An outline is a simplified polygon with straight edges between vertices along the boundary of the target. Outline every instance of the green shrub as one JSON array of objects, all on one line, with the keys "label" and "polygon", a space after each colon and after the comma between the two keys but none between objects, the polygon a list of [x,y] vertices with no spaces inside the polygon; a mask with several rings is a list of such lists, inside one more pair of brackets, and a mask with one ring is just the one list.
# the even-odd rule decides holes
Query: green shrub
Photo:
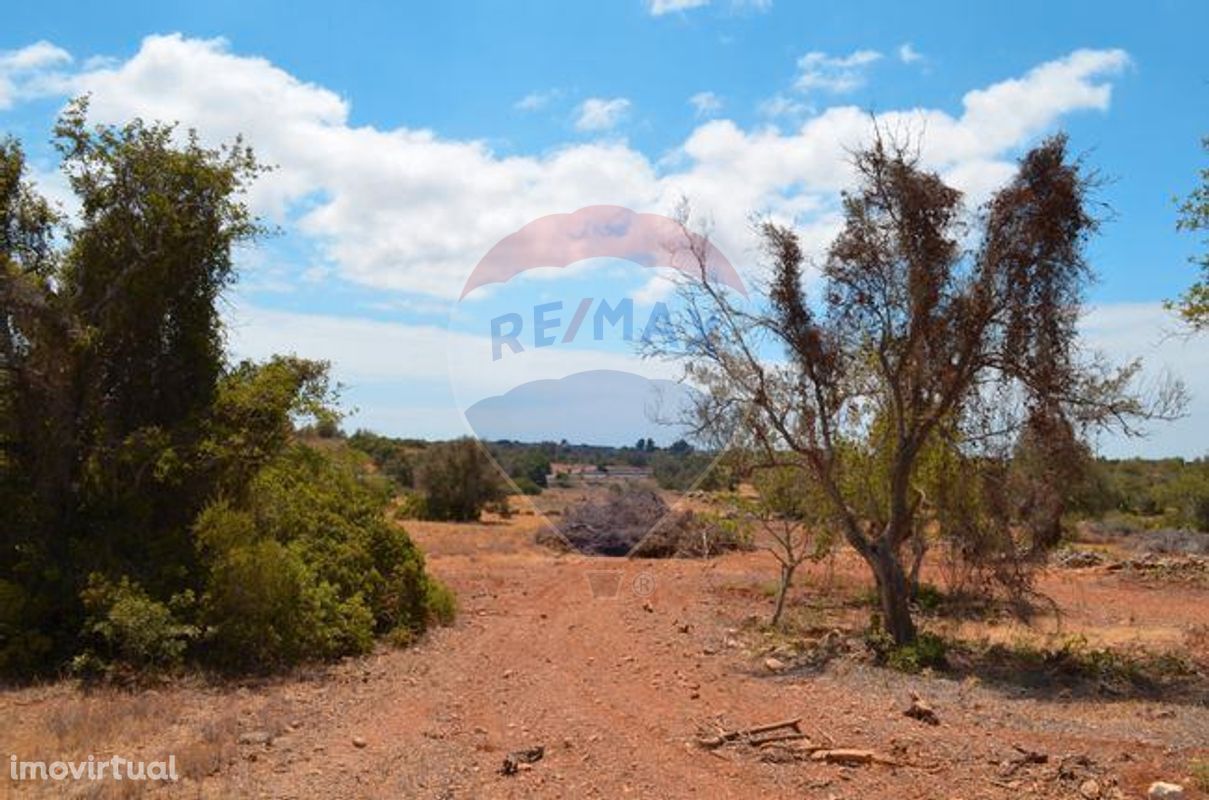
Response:
[{"label": "green shrub", "polygon": [[886,666],[901,672],[910,673],[917,673],[926,668],[941,669],[946,665],[946,645],[943,639],[931,633],[920,633],[913,643],[891,648],[886,655]]},{"label": "green shrub", "polygon": [[532,496],[536,496],[542,494],[543,488],[530,477],[523,475],[514,479],[515,486],[523,495]]},{"label": "green shrub", "polygon": [[399,497],[393,516],[398,521],[426,519],[428,517],[427,504],[423,495],[415,492],[405,491]]},{"label": "green shrub", "polygon": [[430,623],[445,626],[452,624],[456,618],[457,610],[456,597],[450,589],[435,579],[431,578],[428,581],[425,602],[427,618]]},{"label": "green shrub", "polygon": [[310,658],[327,659],[369,651],[376,635],[400,628],[421,632],[429,622],[431,593],[422,556],[404,531],[383,517],[386,498],[378,486],[361,474],[352,453],[324,452],[296,444],[263,470],[248,488],[247,509],[238,509],[225,502],[212,503],[199,518],[194,532],[210,574],[201,606],[209,654],[215,666],[223,669],[265,671]]},{"label": "green shrub", "polygon": [[[116,677],[129,674],[151,675],[176,669],[181,665],[188,646],[197,633],[193,626],[181,623],[169,606],[153,599],[136,583],[123,576],[116,584],[94,572],[81,596],[86,613],[84,639],[89,645],[72,660],[73,671],[87,677]],[[174,599],[174,607],[186,608],[191,605],[192,597],[187,595]]]},{"label": "green shrub", "polygon": [[942,590],[930,583],[921,583],[918,587],[912,602],[922,611],[926,613],[932,613],[936,611],[941,607],[945,600],[945,596]]},{"label": "green shrub", "polygon": [[417,473],[417,485],[424,497],[426,518],[435,520],[456,521],[477,521],[481,512],[487,505],[504,497],[507,493],[501,473],[481,444],[469,438],[436,444],[426,450]]}]

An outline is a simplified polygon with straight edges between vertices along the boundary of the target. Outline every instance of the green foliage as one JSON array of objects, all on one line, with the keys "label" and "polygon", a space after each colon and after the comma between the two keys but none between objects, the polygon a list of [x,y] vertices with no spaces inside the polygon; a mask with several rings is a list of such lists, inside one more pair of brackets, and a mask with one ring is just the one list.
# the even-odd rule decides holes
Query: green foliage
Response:
[{"label": "green foliage", "polygon": [[174,611],[189,611],[193,600],[191,592],[175,598],[168,604],[154,600],[137,584],[123,576],[116,584],[94,572],[81,596],[86,613],[84,628],[85,650],[72,660],[73,671],[84,676],[114,678],[120,675],[151,675],[180,668],[189,643],[197,636],[197,628],[179,621]]},{"label": "green foliage", "polygon": [[527,476],[522,476],[514,479],[515,486],[523,495],[532,496],[540,495],[544,488]]},{"label": "green foliage", "polygon": [[1088,518],[1102,518],[1122,515],[1132,528],[1170,527],[1209,531],[1209,460],[1160,459],[1154,460],[1129,459],[1120,461],[1104,460],[1097,462],[1094,468],[1099,475],[1103,499],[1089,506],[1078,508],[1081,515]]},{"label": "green foliage", "polygon": [[[218,299],[235,279],[233,249],[263,233],[241,196],[262,169],[241,142],[213,150],[163,124],[88,127],[84,102],[70,104],[55,131],[64,171],[81,207],[78,224],[61,219],[24,181],[24,157],[15,142],[0,143],[0,472],[0,672],[26,677],[74,664],[81,673],[108,675],[173,669],[195,655],[225,669],[262,671],[298,661],[366,651],[377,634],[402,629],[421,632],[432,614],[422,557],[402,530],[386,521],[387,480],[363,471],[364,459],[340,440],[327,364],[288,357],[230,365],[224,352]],[[305,425],[322,437],[316,450],[298,444],[298,429]]]},{"label": "green foliage", "polygon": [[403,626],[419,632],[427,625],[429,590],[421,556],[403,530],[384,519],[385,494],[359,472],[355,455],[346,452],[328,453],[293,444],[258,474],[249,488],[246,508],[236,509],[224,500],[211,504],[199,518],[195,535],[211,574],[201,605],[210,657],[221,668],[244,670],[293,664],[305,657],[330,658],[368,651],[375,635]]},{"label": "green foliage", "polygon": [[[1200,268],[1201,275],[1177,301],[1168,302],[1168,307],[1178,312],[1185,323],[1194,331],[1202,331],[1209,327],[1209,251],[1189,259]],[[1205,168],[1199,174],[1200,184],[1179,204],[1179,218],[1177,226],[1180,230],[1198,233],[1209,233],[1209,168]],[[1209,151],[1209,136],[1202,143],[1205,149]]]},{"label": "green foliage", "polygon": [[925,669],[944,669],[947,665],[947,655],[948,647],[943,637],[927,632],[919,632],[912,642],[898,645],[882,624],[880,614],[875,612],[864,636],[865,643],[877,663],[898,671],[913,674],[917,673]]},{"label": "green foliage", "polygon": [[693,489],[705,491],[714,491],[734,488],[735,482],[728,469],[722,463],[715,463],[717,456],[709,453],[697,452],[687,449],[688,445],[680,442],[684,447],[657,452],[649,459],[653,476],[660,487],[667,490],[682,491]]},{"label": "green foliage", "polygon": [[893,647],[886,655],[886,666],[897,671],[908,673],[917,673],[925,669],[942,669],[946,664],[946,645],[943,639],[931,633],[920,633],[912,643]]},{"label": "green foliage", "polygon": [[456,597],[450,589],[438,581],[430,578],[427,584],[427,591],[425,599],[426,616],[429,623],[444,626],[451,625],[455,620],[457,613]]},{"label": "green foliage", "polygon": [[417,472],[417,485],[424,498],[426,518],[447,521],[477,521],[482,510],[489,504],[506,497],[507,491],[502,476],[481,443],[468,437],[458,440],[436,444],[426,450]]},{"label": "green foliage", "polygon": [[[541,488],[545,488],[551,468],[551,461],[545,449],[539,446],[528,446],[499,443],[490,445],[490,454],[524,494],[539,494]],[[538,492],[526,491],[525,487],[538,487]]]},{"label": "green foliage", "polygon": [[375,434],[366,430],[357,430],[349,439],[349,445],[369,455],[381,472],[395,482],[400,489],[414,488],[414,473],[417,451],[413,444],[405,441]]}]

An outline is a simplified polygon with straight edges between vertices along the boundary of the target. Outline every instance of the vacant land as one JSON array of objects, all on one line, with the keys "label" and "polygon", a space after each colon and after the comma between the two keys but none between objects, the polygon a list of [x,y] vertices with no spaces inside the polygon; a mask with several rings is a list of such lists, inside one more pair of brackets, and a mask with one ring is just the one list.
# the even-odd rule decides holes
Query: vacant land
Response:
[{"label": "vacant land", "polygon": [[[408,528],[426,551],[431,571],[458,591],[460,620],[404,651],[383,646],[372,656],[268,681],[216,686],[199,681],[130,694],[111,690],[83,693],[66,682],[0,693],[0,749],[27,760],[119,755],[152,760],[173,752],[186,779],[156,790],[129,783],[83,786],[79,796],[269,797],[724,797],[791,796],[850,798],[1142,797],[1152,780],[1176,780],[1195,798],[1200,762],[1209,760],[1209,666],[1209,584],[1195,580],[1164,580],[1100,566],[1052,569],[1041,584],[1056,608],[1025,626],[1000,618],[925,617],[925,629],[970,643],[943,674],[906,674],[869,664],[861,638],[868,616],[866,571],[845,556],[809,568],[794,590],[790,633],[765,632],[774,562],[758,550],[706,560],[631,560],[558,553],[532,543],[542,517],[524,513],[478,524],[408,523]],[[803,740],[705,747],[698,741],[731,730],[800,717]],[[500,768],[509,753],[542,745],[544,757],[505,776]],[[0,790],[16,796],[60,795],[64,786],[3,783]],[[870,751],[873,763],[830,763],[822,753],[844,747]],[[938,726],[903,715],[914,693],[937,713]],[[553,490],[538,499],[546,507],[575,500],[574,490]],[[1142,668],[1129,658],[1143,648],[1150,655]]]}]

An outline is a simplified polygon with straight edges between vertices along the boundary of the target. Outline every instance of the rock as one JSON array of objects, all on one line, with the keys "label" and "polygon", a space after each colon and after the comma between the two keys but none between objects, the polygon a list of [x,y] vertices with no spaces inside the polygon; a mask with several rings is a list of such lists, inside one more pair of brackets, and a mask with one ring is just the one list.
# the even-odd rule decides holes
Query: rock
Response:
[{"label": "rock", "polygon": [[908,709],[903,712],[905,716],[935,726],[940,725],[940,720],[933,708],[917,696],[913,695],[912,701]]},{"label": "rock", "polygon": [[767,671],[775,673],[785,670],[787,667],[786,663],[775,657],[771,656],[764,660],[763,665]]},{"label": "rock", "polygon": [[1080,795],[1087,800],[1099,800],[1102,794],[1102,790],[1098,782],[1092,778],[1084,781],[1080,784],[1079,791]]},{"label": "rock", "polygon": [[238,738],[238,743],[242,745],[265,745],[271,743],[273,736],[269,731],[263,730],[255,730],[242,733]]},{"label": "rock", "polygon": [[644,601],[643,606],[642,605],[643,610],[649,613],[654,613],[654,608],[650,601]]},{"label": "rock", "polygon": [[1148,790],[1147,797],[1151,800],[1181,800],[1186,796],[1183,787],[1177,784],[1160,781],[1156,781],[1151,784]]},{"label": "rock", "polygon": [[544,755],[544,746],[540,745],[509,753],[505,758],[500,771],[502,775],[514,775],[519,771],[532,769],[532,764],[542,759]]},{"label": "rock", "polygon": [[368,744],[367,740],[362,737],[358,736],[352,736],[352,743],[354,747],[361,748],[365,748]]}]

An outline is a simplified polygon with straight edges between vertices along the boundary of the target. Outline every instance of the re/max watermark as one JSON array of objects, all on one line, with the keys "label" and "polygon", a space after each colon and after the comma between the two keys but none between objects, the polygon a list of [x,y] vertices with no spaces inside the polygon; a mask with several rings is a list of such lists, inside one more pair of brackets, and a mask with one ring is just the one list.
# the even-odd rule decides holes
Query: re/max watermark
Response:
[{"label": "re/max watermark", "polygon": [[115,755],[108,758],[98,758],[92,754],[84,761],[20,761],[16,755],[10,755],[10,778],[15,781],[50,780],[58,781],[71,780],[79,781],[88,780],[179,781],[175,755],[169,755],[166,761],[138,761]]}]

